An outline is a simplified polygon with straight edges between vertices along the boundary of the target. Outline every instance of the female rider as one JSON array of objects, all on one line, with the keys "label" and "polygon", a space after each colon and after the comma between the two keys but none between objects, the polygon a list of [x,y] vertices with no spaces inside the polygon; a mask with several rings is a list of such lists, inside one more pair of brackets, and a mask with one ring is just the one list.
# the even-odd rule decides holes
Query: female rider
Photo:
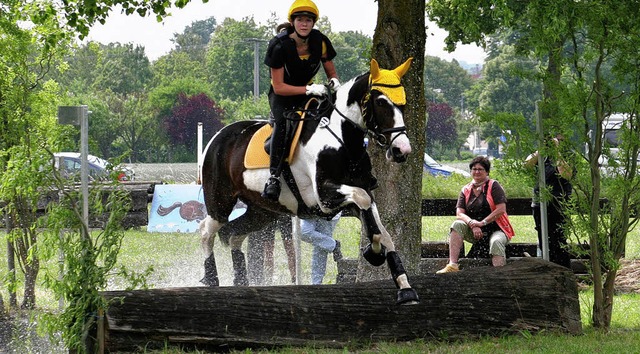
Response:
[{"label": "female rider", "polygon": [[339,85],[336,71],[332,60],[337,54],[328,38],[318,30],[313,28],[319,16],[318,8],[312,0],[295,0],[290,8],[288,15],[289,23],[270,41],[264,62],[270,68],[271,82],[269,97],[273,130],[270,145],[270,176],[266,183],[262,196],[271,200],[278,200],[280,192],[280,182],[279,178],[283,167],[285,154],[287,150],[285,111],[302,108],[310,95],[323,95],[327,93],[326,86],[312,83],[314,77],[322,66],[333,89],[337,89]]}]

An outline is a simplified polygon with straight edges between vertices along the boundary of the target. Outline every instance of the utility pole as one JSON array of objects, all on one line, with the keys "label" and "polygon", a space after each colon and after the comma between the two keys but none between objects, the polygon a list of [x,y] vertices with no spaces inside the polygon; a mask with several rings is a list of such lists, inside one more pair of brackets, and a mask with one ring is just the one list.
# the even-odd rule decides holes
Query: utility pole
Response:
[{"label": "utility pole", "polygon": [[253,42],[254,46],[254,85],[253,89],[254,97],[254,102],[258,100],[259,94],[259,62],[260,64],[259,55],[259,47],[260,43],[267,41],[261,39],[255,38],[250,38],[245,40],[248,42]]}]

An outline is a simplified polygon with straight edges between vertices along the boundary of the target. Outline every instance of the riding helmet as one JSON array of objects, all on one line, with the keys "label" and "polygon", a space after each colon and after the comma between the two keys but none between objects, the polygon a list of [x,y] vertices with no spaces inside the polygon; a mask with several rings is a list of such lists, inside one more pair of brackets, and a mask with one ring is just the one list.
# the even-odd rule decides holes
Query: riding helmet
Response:
[{"label": "riding helmet", "polygon": [[290,22],[293,22],[296,16],[308,16],[313,19],[314,23],[319,17],[319,11],[316,5],[313,1],[309,0],[295,0],[289,9],[288,18]]}]

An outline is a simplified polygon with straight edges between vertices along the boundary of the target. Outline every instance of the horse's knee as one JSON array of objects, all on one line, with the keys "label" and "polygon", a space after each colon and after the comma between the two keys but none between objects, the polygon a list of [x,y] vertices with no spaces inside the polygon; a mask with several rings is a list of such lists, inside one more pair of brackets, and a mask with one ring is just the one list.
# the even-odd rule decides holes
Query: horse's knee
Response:
[{"label": "horse's knee", "polygon": [[199,230],[201,238],[201,245],[204,252],[207,257],[213,253],[213,246],[217,230],[220,228],[220,224],[215,220],[208,215],[204,220],[200,222],[199,226]]},{"label": "horse's knee", "polygon": [[369,195],[364,189],[358,188],[354,188],[352,195],[352,199],[355,204],[361,209],[365,210],[370,208],[372,203],[371,197]]}]

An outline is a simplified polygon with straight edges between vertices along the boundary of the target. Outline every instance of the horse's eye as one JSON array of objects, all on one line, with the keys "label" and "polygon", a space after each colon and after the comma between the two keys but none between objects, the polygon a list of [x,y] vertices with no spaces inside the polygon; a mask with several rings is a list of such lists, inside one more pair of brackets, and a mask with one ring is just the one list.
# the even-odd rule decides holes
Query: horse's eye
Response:
[{"label": "horse's eye", "polygon": [[385,99],[381,98],[377,98],[375,101],[376,105],[378,106],[382,106],[386,104],[388,102]]}]

